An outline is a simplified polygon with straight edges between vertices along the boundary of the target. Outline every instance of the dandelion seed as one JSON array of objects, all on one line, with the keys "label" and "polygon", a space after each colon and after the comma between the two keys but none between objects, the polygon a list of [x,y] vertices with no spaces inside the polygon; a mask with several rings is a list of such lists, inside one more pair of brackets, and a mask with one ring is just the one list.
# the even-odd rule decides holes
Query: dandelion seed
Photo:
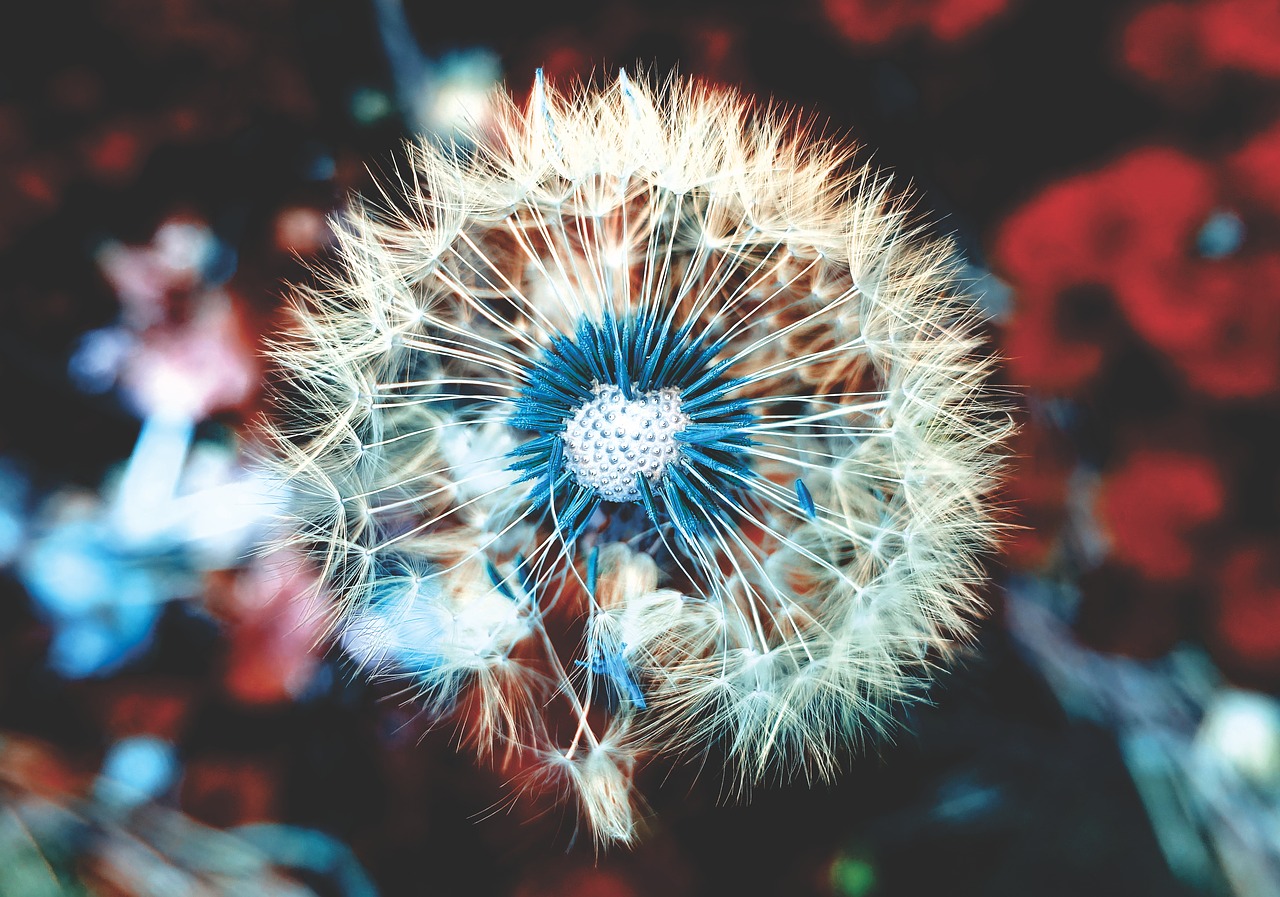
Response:
[{"label": "dandelion seed", "polygon": [[[768,777],[831,777],[848,749],[889,724],[891,705],[917,695],[931,658],[965,637],[977,610],[978,556],[996,537],[989,501],[1008,421],[985,384],[991,362],[975,332],[979,314],[957,288],[953,249],[916,231],[883,175],[851,166],[849,149],[722,89],[676,80],[654,89],[624,75],[611,87],[561,94],[539,76],[526,109],[499,99],[496,130],[468,157],[424,143],[413,148],[413,170],[392,202],[355,208],[339,229],[342,269],[297,302],[298,327],[275,350],[286,377],[272,438],[297,495],[291,546],[309,553],[320,571],[348,651],[376,674],[407,677],[436,712],[455,711],[481,752],[522,753],[542,765],[531,781],[568,785],[601,844],[635,838],[634,769],[646,758],[724,749],[741,791]],[[557,643],[574,626],[578,642]]]},{"label": "dandelion seed", "polygon": [[798,501],[806,516],[812,519],[817,519],[817,510],[812,495],[801,479],[796,479],[795,484],[795,489]]}]

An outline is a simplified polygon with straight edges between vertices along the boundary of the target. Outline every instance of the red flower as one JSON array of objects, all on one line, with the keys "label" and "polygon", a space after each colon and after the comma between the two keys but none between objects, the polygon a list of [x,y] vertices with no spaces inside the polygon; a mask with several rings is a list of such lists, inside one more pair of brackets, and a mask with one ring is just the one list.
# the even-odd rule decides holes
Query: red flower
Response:
[{"label": "red flower", "polygon": [[1253,398],[1273,393],[1280,388],[1280,256],[1273,255],[1240,261],[1230,297],[1224,299],[1210,326],[1205,329],[1194,346],[1172,356],[1194,389],[1218,398]]},{"label": "red flower", "polygon": [[1241,70],[1267,77],[1280,77],[1280,4],[1272,0],[1215,0],[1200,5],[1199,25],[1207,55],[1219,67]]},{"label": "red flower", "polygon": [[1178,1],[1153,4],[1140,10],[1126,26],[1123,37],[1121,55],[1128,68],[1149,81],[1173,87],[1187,87],[1203,79],[1211,67],[1199,28],[1199,7]]},{"label": "red flower", "polygon": [[1050,291],[1046,296],[1023,292],[1018,293],[1019,305],[1004,332],[1002,350],[1013,378],[1018,383],[1037,387],[1053,394],[1067,394],[1077,391],[1097,374],[1105,355],[1103,347],[1097,340],[1071,338],[1060,326],[1060,321],[1071,314],[1073,294]]},{"label": "red flower", "polygon": [[1272,214],[1280,215],[1280,121],[1276,121],[1266,130],[1255,136],[1227,160],[1228,175],[1242,198],[1262,206]]},{"label": "red flower", "polygon": [[1152,275],[1131,277],[1119,295],[1136,330],[1180,369],[1193,389],[1220,398],[1258,397],[1280,387],[1280,255],[1265,255],[1216,261],[1202,260]]},{"label": "red flower", "polygon": [[1211,327],[1222,316],[1224,303],[1230,304],[1234,292],[1235,266],[1225,263],[1185,263],[1180,260],[1160,269],[1137,269],[1122,276],[1123,286],[1117,293],[1121,306],[1134,329],[1154,347],[1175,356],[1187,351],[1196,351],[1206,329]]},{"label": "red flower", "polygon": [[1084,283],[1113,284],[1135,267],[1155,268],[1184,255],[1215,203],[1217,193],[1213,173],[1208,167],[1174,149],[1151,147],[1133,151],[1098,172],[1070,178],[1053,185],[1009,217],[997,238],[996,255],[1015,286],[1062,287]]},{"label": "red flower", "polygon": [[1258,673],[1273,674],[1280,672],[1280,553],[1273,547],[1260,544],[1253,544],[1236,549],[1228,558],[1219,575],[1215,616],[1213,627],[1221,646],[1236,663]]},{"label": "red flower", "polygon": [[1107,303],[1098,303],[1099,296],[1118,295],[1130,285],[1183,262],[1201,226],[1214,207],[1217,193],[1213,173],[1208,167],[1172,149],[1155,147],[1136,150],[1097,172],[1076,176],[1052,185],[1008,218],[995,239],[996,264],[1017,289],[1018,307],[1011,321],[1006,347],[1015,375],[1026,383],[1055,391],[1074,390],[1095,374],[1103,360]]},{"label": "red flower", "polygon": [[828,19],[847,40],[853,43],[867,45],[885,43],[902,37],[914,31],[926,30],[933,38],[943,41],[955,41],[965,37],[1005,10],[1010,0],[824,0],[824,10]]},{"label": "red flower", "polygon": [[1224,488],[1215,465],[1200,455],[1145,449],[1134,452],[1121,467],[1107,476],[1100,495],[1099,514],[1112,542],[1112,557],[1151,581],[1166,582],[1186,578],[1193,570],[1197,562],[1195,540],[1198,530],[1221,515],[1224,504]]},{"label": "red flower", "polygon": [[1271,78],[1280,77],[1280,5],[1273,0],[1208,0],[1200,3],[1163,2],[1154,4],[1139,11],[1125,29],[1122,55],[1129,68],[1148,80],[1170,87],[1187,87],[1211,72],[1233,69]]}]

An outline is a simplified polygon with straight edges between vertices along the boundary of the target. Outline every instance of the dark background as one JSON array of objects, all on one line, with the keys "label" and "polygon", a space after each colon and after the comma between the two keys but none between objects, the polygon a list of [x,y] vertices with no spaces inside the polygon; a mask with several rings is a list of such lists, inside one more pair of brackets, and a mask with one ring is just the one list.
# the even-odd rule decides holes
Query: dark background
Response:
[{"label": "dark background", "polygon": [[[42,611],[16,559],[0,575],[0,729],[41,757],[43,773],[0,761],[0,804],[37,792],[68,804],[87,794],[106,751],[122,737],[147,734],[171,743],[181,771],[156,800],[214,827],[270,821],[326,832],[349,845],[383,895],[987,894],[992,895],[1252,893],[1217,867],[1198,877],[1172,873],[1156,833],[1175,823],[1153,819],[1122,747],[1137,725],[1124,711],[1074,708],[1041,672],[1046,657],[1006,623],[1008,595],[1068,594],[1048,602],[1082,649],[1149,665],[1188,650],[1232,684],[1270,694],[1280,685],[1278,408],[1280,197],[1274,177],[1280,104],[1280,16],[1263,3],[1079,0],[805,0],[790,4],[657,2],[493,5],[404,1],[408,28],[428,60],[484,47],[495,56],[512,92],[524,96],[539,65],[554,84],[634,66],[701,76],[813,112],[918,191],[921,216],[958,240],[992,312],[991,338],[1011,360],[1000,378],[1026,397],[1005,501],[1014,524],[1006,556],[992,560],[991,614],[975,647],[905,719],[894,742],[872,743],[835,787],[761,789],[747,806],[722,806],[714,755],[701,771],[657,764],[640,779],[655,812],[638,848],[597,856],[560,811],[506,805],[503,774],[482,768],[387,690],[370,687],[330,651],[300,690],[277,689],[268,657],[284,636],[225,598],[247,575],[241,568],[197,569],[122,663],[80,677],[61,674],[45,660],[60,619]],[[80,338],[121,319],[120,287],[99,263],[103,243],[145,248],[166,219],[203,221],[219,248],[199,276],[229,291],[248,354],[279,324],[283,287],[327,255],[326,241],[281,238],[282,213],[301,210],[313,224],[394,165],[412,128],[372,3],[329,0],[52,0],[15,7],[0,37],[0,453],[23,494],[13,505],[30,523],[20,557],[46,527],[45,501],[76,487],[93,493],[132,450],[139,412],[118,389],[87,393],[67,372]],[[262,404],[257,389],[207,415],[198,437],[236,446]],[[1208,186],[1197,192],[1140,154],[1160,146]],[[94,861],[73,859],[82,844],[51,862],[91,881]],[[1189,812],[1191,834],[1214,846],[1213,816]],[[334,877],[302,873],[318,893],[342,893]],[[184,285],[160,328],[181,326]],[[1258,800],[1275,800],[1275,781],[1257,785]],[[1191,740],[1201,717],[1193,713],[1179,734]]]}]

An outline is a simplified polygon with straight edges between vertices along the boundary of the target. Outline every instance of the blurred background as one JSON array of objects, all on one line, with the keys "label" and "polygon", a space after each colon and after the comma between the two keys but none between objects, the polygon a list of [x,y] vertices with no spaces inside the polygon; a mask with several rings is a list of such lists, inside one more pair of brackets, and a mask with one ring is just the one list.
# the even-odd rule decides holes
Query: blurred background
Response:
[{"label": "blurred background", "polygon": [[[410,0],[42,0],[0,30],[0,574],[0,895],[517,895],[523,897],[742,895],[1280,895],[1280,297],[1280,4],[1270,0],[807,0],[770,3],[616,0],[497,7]],[[504,775],[478,767],[389,688],[365,683],[338,649],[318,650],[308,572],[292,558],[249,553],[281,501],[281,487],[253,469],[251,420],[262,411],[264,338],[283,325],[281,293],[332,251],[328,216],[400,162],[403,139],[454,140],[461,122],[486,120],[486,91],[499,82],[524,97],[539,65],[556,84],[639,64],[660,74],[673,68],[814,111],[921,192],[919,210],[937,232],[956,237],[1006,363],[1003,380],[1026,395],[1005,500],[1016,528],[992,568],[991,613],[973,650],[905,718],[894,741],[870,746],[835,787],[760,789],[749,806],[722,806],[713,757],[703,771],[655,766],[640,781],[656,812],[639,847],[598,857],[562,812],[507,802]]]}]

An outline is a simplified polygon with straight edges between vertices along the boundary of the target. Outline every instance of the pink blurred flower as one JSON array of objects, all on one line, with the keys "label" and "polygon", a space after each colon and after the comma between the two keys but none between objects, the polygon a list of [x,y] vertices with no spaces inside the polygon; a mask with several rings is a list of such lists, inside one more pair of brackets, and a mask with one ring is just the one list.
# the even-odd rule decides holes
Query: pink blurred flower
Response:
[{"label": "pink blurred flower", "polygon": [[159,415],[200,421],[216,412],[241,406],[252,397],[259,383],[259,368],[255,353],[254,337],[238,314],[236,306],[224,294],[212,294],[202,301],[190,321],[150,329],[125,364],[122,374],[123,384],[133,403],[143,416]]},{"label": "pink blurred flower", "polygon": [[142,246],[128,246],[113,241],[101,246],[96,255],[100,270],[122,304],[125,323],[136,331],[165,321],[171,314],[174,300],[192,293],[200,286],[204,266],[216,247],[215,237],[203,223],[172,218],[160,225],[150,243]]},{"label": "pink blurred flower", "polygon": [[283,550],[265,558],[257,559],[239,573],[229,593],[229,605],[223,610],[228,618],[228,651],[224,676],[225,687],[236,699],[248,704],[269,704],[296,700],[304,693],[320,664],[315,648],[322,642],[328,625],[324,616],[324,599],[313,572],[298,555]]}]

